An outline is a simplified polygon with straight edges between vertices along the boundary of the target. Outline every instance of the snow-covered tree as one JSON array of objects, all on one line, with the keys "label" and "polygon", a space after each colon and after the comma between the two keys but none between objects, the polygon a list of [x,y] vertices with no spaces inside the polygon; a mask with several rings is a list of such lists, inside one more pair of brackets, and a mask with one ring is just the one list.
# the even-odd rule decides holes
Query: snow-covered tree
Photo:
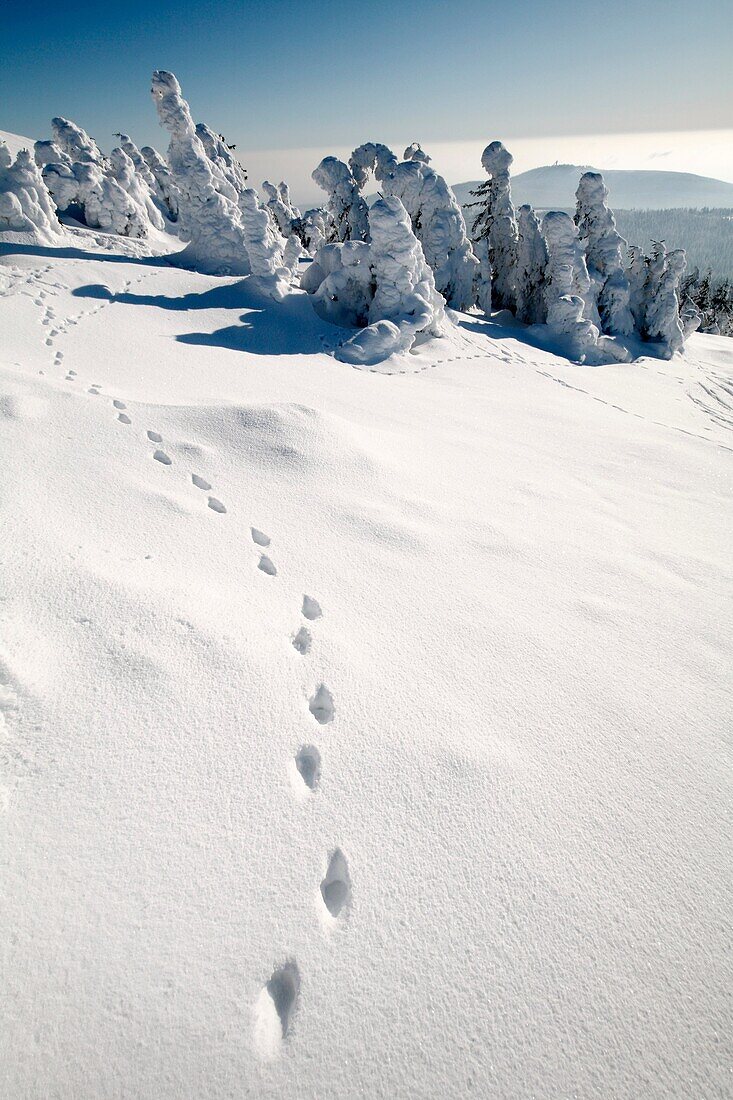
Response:
[{"label": "snow-covered tree", "polygon": [[54,117],[51,124],[54,142],[68,158],[72,162],[103,164],[105,159],[95,141],[81,128],[72,121],[59,117]]},{"label": "snow-covered tree", "polygon": [[626,243],[617,231],[614,216],[607,204],[608,192],[600,172],[586,172],[581,176],[576,193],[577,204],[575,218],[581,245],[585,252],[586,262],[591,281],[590,292],[596,303],[603,333],[614,335],[628,335],[633,331],[634,319],[629,305],[630,287],[624,268],[623,256]]},{"label": "snow-covered tree", "polygon": [[167,163],[160,153],[152,147],[144,146],[140,151],[144,160],[147,165],[154,180],[159,203],[162,204],[164,214],[173,222],[177,222],[178,218],[180,201],[180,193]]},{"label": "snow-covered tree", "polygon": [[288,236],[283,254],[283,266],[287,269],[290,274],[291,280],[295,280],[297,277],[301,258],[306,255],[305,251],[297,234],[293,232]]},{"label": "snow-covered tree", "polygon": [[328,240],[332,241],[367,240],[369,231],[368,207],[360,193],[358,184],[348,166],[336,157],[330,156],[323,159],[312,174],[312,179],[328,194],[327,211],[330,220]]},{"label": "snow-covered tree", "polygon": [[421,244],[425,259],[433,271],[436,287],[450,307],[461,310],[468,309],[475,302],[474,277],[478,265],[469,241],[462,210],[446,181],[429,166],[429,157],[416,143],[405,149],[405,158],[400,163],[390,148],[378,143],[367,143],[354,150],[350,159],[351,172],[361,187],[365,186],[371,171],[379,183],[382,195],[399,198],[409,215],[413,232]]},{"label": "snow-covered tree", "polygon": [[528,205],[521,205],[517,212],[518,239],[515,287],[516,297],[516,315],[519,320],[527,324],[544,324],[547,319],[546,289],[545,284],[548,259],[547,245],[541,232],[539,222],[532,207]]},{"label": "snow-covered tree", "polygon": [[244,238],[252,276],[257,279],[261,287],[276,297],[282,297],[289,281],[289,274],[283,265],[283,253],[285,241],[275,233],[266,210],[259,205],[257,193],[253,188],[245,188],[241,195],[242,226],[244,233]]},{"label": "snow-covered tree", "polygon": [[141,220],[148,220],[157,230],[165,230],[165,223],[163,217],[154,200],[153,194],[144,177],[138,174],[132,159],[123,149],[117,147],[112,150],[109,160],[109,173],[128,195],[131,201],[139,208]]},{"label": "snow-covered tree", "polygon": [[279,185],[275,185],[266,180],[262,184],[262,190],[267,197],[266,208],[272,219],[279,233],[288,238],[293,230],[293,222],[301,216],[299,211],[291,202],[288,185],[281,181]]},{"label": "snow-covered tree", "polygon": [[203,123],[196,123],[196,133],[201,141],[207,156],[221,174],[229,183],[238,196],[248,188],[247,174],[233,155],[233,146],[228,145],[222,135],[216,133]]},{"label": "snow-covered tree", "polygon": [[629,263],[625,271],[629,286],[629,304],[636,331],[643,336],[645,324],[645,287],[649,272],[649,261],[640,247],[636,245],[630,245],[628,249]]},{"label": "snow-covered tree", "polygon": [[153,73],[152,92],[161,124],[171,135],[168,157],[169,167],[179,191],[179,219],[182,231],[189,243],[181,255],[181,262],[202,271],[214,274],[248,274],[250,270],[237,191],[218,167],[209,157],[196,131],[188,104],[182,96],[180,86],[174,74],[164,71],[157,71]]},{"label": "snow-covered tree", "polygon": [[493,277],[491,291],[494,306],[499,309],[516,309],[516,274],[518,231],[514,208],[511,197],[510,170],[513,158],[500,141],[493,141],[485,149],[482,155],[482,165],[489,178],[472,192],[477,201],[470,205],[480,207],[473,223],[472,237],[476,243],[487,241]]},{"label": "snow-covered tree", "polygon": [[374,294],[374,280],[371,265],[371,246],[366,242],[360,241],[329,242],[320,248],[312,262],[303,273],[301,280],[301,288],[313,296],[313,304],[318,315],[328,322],[347,328],[361,328],[369,324],[369,310]]},{"label": "snow-covered tree", "polygon": [[577,292],[579,262],[586,268],[579,246],[576,227],[569,215],[563,212],[552,211],[545,214],[542,223],[542,231],[547,243],[548,261],[546,270],[545,293],[548,326],[567,348],[572,358],[582,362],[597,343],[599,331],[584,314],[585,301]]},{"label": "snow-covered tree", "polygon": [[666,358],[672,358],[676,352],[681,350],[684,344],[685,336],[680,314],[678,291],[680,282],[686,267],[686,254],[682,248],[665,253],[664,266],[657,278],[658,266],[650,265],[650,273],[654,268],[655,274],[648,282],[645,316],[646,339],[662,345],[663,353]]},{"label": "snow-covered tree", "polygon": [[24,239],[46,244],[57,240],[61,230],[51,198],[39,168],[28,150],[19,150],[14,162],[5,141],[0,140],[0,234],[21,233]]},{"label": "snow-covered tree", "polygon": [[293,219],[291,226],[292,232],[296,234],[306,252],[311,256],[315,256],[319,249],[326,243],[329,229],[329,219],[326,211],[321,208],[313,208],[306,211],[301,215]]}]

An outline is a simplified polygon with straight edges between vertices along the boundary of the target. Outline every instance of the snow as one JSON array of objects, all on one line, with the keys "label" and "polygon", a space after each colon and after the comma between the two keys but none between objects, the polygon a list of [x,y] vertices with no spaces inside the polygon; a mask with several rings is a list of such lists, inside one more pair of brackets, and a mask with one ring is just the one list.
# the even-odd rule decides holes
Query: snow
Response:
[{"label": "snow", "polygon": [[349,1097],[660,1098],[725,1096],[730,1066],[729,854],[731,601],[730,585],[733,341],[693,334],[684,355],[591,369],[530,345],[522,326],[463,314],[444,336],[393,362],[396,375],[352,369],[329,354],[339,336],[299,290],[277,303],[252,290],[252,281],[182,270],[154,256],[145,242],[68,229],[60,245],[0,245],[0,387],[3,559],[1,713],[4,1042],[0,1090],[6,1097],[100,1098]]}]

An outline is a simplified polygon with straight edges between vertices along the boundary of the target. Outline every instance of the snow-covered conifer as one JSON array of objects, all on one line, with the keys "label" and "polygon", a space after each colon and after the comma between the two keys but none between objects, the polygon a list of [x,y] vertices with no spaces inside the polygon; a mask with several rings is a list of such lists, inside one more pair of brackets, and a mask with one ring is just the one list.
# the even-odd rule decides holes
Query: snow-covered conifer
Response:
[{"label": "snow-covered conifer", "polygon": [[147,219],[155,228],[161,231],[165,229],[165,223],[162,215],[155,203],[152,190],[141,175],[137,171],[131,157],[121,148],[117,147],[112,150],[109,160],[109,173],[128,195],[130,199],[140,211],[142,221]]},{"label": "snow-covered conifer", "polygon": [[152,147],[144,146],[140,151],[144,160],[148,167],[154,180],[158,199],[163,208],[164,214],[173,222],[177,222],[178,218],[180,198],[180,193],[167,163],[158,151]]},{"label": "snow-covered conifer", "polygon": [[645,287],[649,271],[649,262],[642,249],[636,245],[630,245],[628,249],[629,263],[625,272],[630,287],[629,304],[636,331],[643,336],[645,325]]},{"label": "snow-covered conifer", "polygon": [[252,276],[257,278],[263,288],[268,290],[276,296],[281,296],[284,290],[283,283],[288,281],[288,275],[283,265],[283,252],[284,242],[274,231],[268,214],[259,204],[256,190],[246,187],[241,195],[242,227]]},{"label": "snow-covered conifer", "polygon": [[360,193],[358,184],[347,164],[335,157],[330,156],[323,159],[312,174],[312,178],[328,195],[327,211],[331,221],[329,240],[342,242],[352,240],[364,241],[368,239],[369,230],[368,207]]},{"label": "snow-covered conifer", "polygon": [[216,133],[203,123],[197,123],[195,129],[209,159],[238,195],[248,188],[247,179],[247,174],[233,155],[233,148],[228,145],[222,135]]},{"label": "snow-covered conifer", "polygon": [[327,240],[329,220],[326,211],[321,208],[313,208],[294,218],[291,224],[292,232],[298,236],[304,249],[309,255],[314,256]]},{"label": "snow-covered conifer", "polygon": [[547,309],[547,323],[555,335],[561,339],[572,357],[582,362],[598,341],[598,330],[584,314],[584,300],[576,291],[579,281],[578,273],[579,259],[585,267],[579,247],[576,227],[569,215],[563,212],[552,211],[543,216],[542,231],[547,243],[548,263],[546,270],[545,294]]},{"label": "snow-covered conifer", "polygon": [[61,230],[51,198],[39,168],[28,150],[19,150],[14,162],[5,142],[0,139],[0,233],[22,233],[24,237],[39,243],[48,243],[56,239]]},{"label": "snow-covered conifer", "polygon": [[306,254],[301,242],[297,234],[293,232],[288,236],[283,254],[283,265],[289,272],[292,279],[297,278],[300,260]]},{"label": "snow-covered conifer", "polygon": [[433,272],[437,290],[451,307],[460,310],[468,309],[475,302],[474,277],[478,264],[467,235],[465,222],[461,208],[446,181],[428,165],[429,157],[416,143],[405,149],[405,159],[400,163],[388,147],[377,143],[368,143],[355,149],[350,159],[350,165],[355,179],[363,188],[372,170],[384,195],[399,198],[409,215],[414,233],[421,244],[424,257]]},{"label": "snow-covered conifer", "polygon": [[630,291],[629,281],[624,270],[623,253],[626,243],[617,231],[614,216],[607,204],[608,192],[600,172],[586,172],[581,176],[576,193],[577,204],[575,218],[581,245],[585,252],[586,262],[591,281],[590,292],[596,303],[603,333],[614,335],[628,335],[633,331],[634,319],[629,305]]},{"label": "snow-covered conifer", "polygon": [[494,141],[487,146],[482,155],[482,164],[489,178],[474,191],[477,201],[474,205],[482,206],[473,223],[473,237],[476,242],[487,240],[493,276],[491,292],[495,308],[516,310],[516,274],[518,231],[514,208],[511,197],[510,170],[513,158],[500,141]]},{"label": "snow-covered conifer", "polygon": [[[662,345],[664,357],[670,358],[683,347],[685,337],[680,315],[678,291],[680,282],[686,267],[686,257],[685,250],[680,249],[667,252],[664,259],[664,267],[660,274],[649,284],[645,315],[646,339]],[[652,266],[650,272],[659,269]]]},{"label": "snow-covered conifer", "polygon": [[179,218],[182,232],[190,242],[181,255],[182,262],[209,273],[248,274],[250,269],[237,193],[231,184],[208,156],[194,125],[188,104],[182,96],[180,86],[173,73],[157,71],[153,73],[152,92],[161,124],[171,135],[168,157],[169,167],[179,191]]},{"label": "snow-covered conifer", "polygon": [[104,158],[95,141],[81,128],[71,121],[60,117],[54,117],[51,122],[54,143],[66,154],[71,162],[104,164]]},{"label": "snow-covered conifer", "polygon": [[532,207],[528,205],[521,205],[517,212],[518,240],[515,288],[516,292],[516,315],[519,320],[527,324],[544,324],[547,319],[547,307],[545,289],[546,270],[548,261],[547,245],[541,232],[539,222]]},{"label": "snow-covered conifer", "polygon": [[292,205],[288,186],[285,182],[275,185],[266,180],[262,184],[262,189],[267,197],[266,207],[279,233],[288,238],[293,230],[293,222],[301,216],[299,210]]}]

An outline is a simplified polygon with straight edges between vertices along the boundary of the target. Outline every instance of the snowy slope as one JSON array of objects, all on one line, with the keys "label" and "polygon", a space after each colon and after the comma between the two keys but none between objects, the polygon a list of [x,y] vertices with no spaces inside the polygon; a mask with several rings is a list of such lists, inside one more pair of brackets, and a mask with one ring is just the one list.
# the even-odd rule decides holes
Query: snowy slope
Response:
[{"label": "snowy slope", "polygon": [[[689,173],[660,171],[602,169],[602,174],[609,189],[612,206],[619,209],[717,208],[733,208],[733,184]],[[595,169],[568,164],[557,164],[535,168],[512,177],[512,193],[516,206],[526,202],[537,208],[575,208],[575,190],[582,172]],[[470,193],[481,180],[453,185],[453,190],[461,205],[472,201]]]},{"label": "snowy slope", "polygon": [[724,839],[730,792],[732,341],[695,336],[686,359],[593,369],[573,366],[522,342],[521,331],[465,317],[454,334],[409,359],[404,376],[351,370],[324,353],[336,336],[299,292],[280,305],[257,299],[243,282],[180,272],[161,260],[102,251],[78,233],[68,248],[12,251],[0,259],[0,363],[2,567],[3,986],[6,998],[0,1093],[11,1098],[436,1097],[722,1097],[730,1067],[730,851]]},{"label": "snowy slope", "polygon": [[33,150],[34,143],[34,139],[30,139],[16,134],[0,130],[0,141],[4,141],[7,145],[12,156],[15,157],[20,149],[26,149]]}]

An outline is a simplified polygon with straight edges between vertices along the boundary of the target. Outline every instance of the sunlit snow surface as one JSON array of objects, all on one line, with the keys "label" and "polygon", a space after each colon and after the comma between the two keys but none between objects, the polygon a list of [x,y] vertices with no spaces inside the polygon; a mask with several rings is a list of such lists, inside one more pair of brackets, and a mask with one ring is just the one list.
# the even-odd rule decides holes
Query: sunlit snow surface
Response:
[{"label": "sunlit snow surface", "polygon": [[11,250],[0,261],[1,643],[3,1036],[0,1094],[15,1098],[434,1097],[722,1097],[730,1063],[729,867],[733,340],[695,335],[684,359],[592,368],[575,366],[522,340],[522,330],[463,316],[454,332],[378,372],[355,370],[328,356],[340,333],[318,318],[302,292],[277,305],[238,281],[186,273],[121,242],[78,233],[59,249]]}]

